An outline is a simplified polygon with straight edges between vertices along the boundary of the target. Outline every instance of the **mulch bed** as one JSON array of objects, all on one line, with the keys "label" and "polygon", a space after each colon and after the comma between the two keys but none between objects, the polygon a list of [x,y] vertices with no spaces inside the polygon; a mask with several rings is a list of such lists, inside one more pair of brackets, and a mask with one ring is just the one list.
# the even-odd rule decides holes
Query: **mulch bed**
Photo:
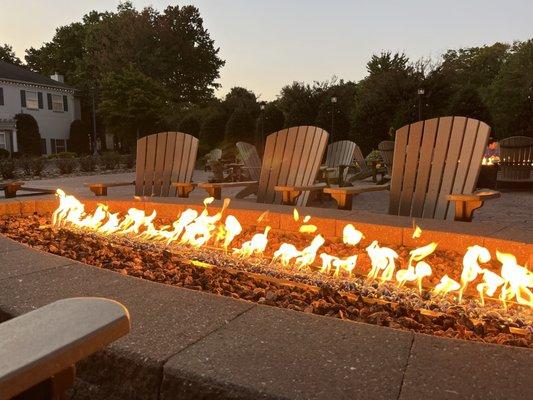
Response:
[{"label": "mulch bed", "polygon": [[[331,284],[326,280],[301,279],[297,270],[263,276],[266,263],[254,267],[247,264],[241,269],[214,265],[200,267],[190,262],[190,254],[197,254],[200,261],[221,260],[220,265],[232,259],[219,252],[208,249],[198,250],[170,251],[162,246],[147,245],[126,239],[120,240],[65,229],[55,230],[50,226],[50,216],[33,215],[24,217],[16,216],[7,216],[0,219],[0,233],[8,237],[38,249],[119,273],[153,281],[294,310],[439,336],[499,344],[533,348],[533,330],[530,324],[531,311],[515,305],[505,314],[497,302],[485,309],[483,319],[473,319],[467,308],[477,303],[472,300],[458,305],[449,300],[441,300],[444,305],[436,303],[425,291],[422,299],[411,290],[398,293],[391,285],[359,284],[350,289],[345,282]],[[462,255],[452,252],[437,252],[426,259],[433,269],[433,277],[424,283],[434,286],[445,273],[457,280],[461,274]],[[356,269],[357,274],[364,275],[370,270],[370,262],[363,248],[346,247],[342,242],[328,240],[320,250],[342,257],[360,253]],[[290,242],[301,248],[309,244],[311,236],[304,234],[291,234],[271,232],[265,256],[269,257],[285,241]],[[392,246],[400,256],[399,268],[404,268],[408,258],[409,248]],[[238,248],[242,242],[250,238],[256,228],[248,228],[231,245]],[[415,297],[426,306],[439,311],[433,314],[422,311],[412,301]],[[498,263],[484,266],[499,272]],[[394,301],[374,301],[371,297],[383,297]],[[299,281],[293,285],[286,278]],[[467,294],[475,295],[475,291],[470,290]],[[519,327],[519,333],[510,332]],[[303,276],[317,277],[311,273]],[[469,287],[475,288],[475,281]]]}]

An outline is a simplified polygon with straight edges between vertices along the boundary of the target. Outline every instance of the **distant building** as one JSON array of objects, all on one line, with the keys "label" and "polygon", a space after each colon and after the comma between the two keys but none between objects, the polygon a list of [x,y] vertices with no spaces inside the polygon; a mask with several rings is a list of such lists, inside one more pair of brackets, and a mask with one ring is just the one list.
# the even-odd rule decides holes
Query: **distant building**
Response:
[{"label": "distant building", "polygon": [[80,110],[79,99],[75,98],[75,89],[65,83],[62,75],[55,74],[49,78],[12,64],[0,60],[0,147],[12,152],[18,152],[16,126],[14,118],[16,114],[23,113],[32,115],[38,123],[41,139],[42,154],[52,154],[68,150],[68,144],[70,125],[73,120],[80,118]]}]

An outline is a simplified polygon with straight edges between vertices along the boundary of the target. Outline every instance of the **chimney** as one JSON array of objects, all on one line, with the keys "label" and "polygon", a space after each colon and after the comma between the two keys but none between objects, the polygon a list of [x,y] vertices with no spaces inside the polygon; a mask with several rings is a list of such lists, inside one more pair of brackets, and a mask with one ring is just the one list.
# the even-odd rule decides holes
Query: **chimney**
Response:
[{"label": "chimney", "polygon": [[56,71],[53,76],[52,74],[50,77],[50,78],[58,82],[64,83],[64,76],[59,74]]}]

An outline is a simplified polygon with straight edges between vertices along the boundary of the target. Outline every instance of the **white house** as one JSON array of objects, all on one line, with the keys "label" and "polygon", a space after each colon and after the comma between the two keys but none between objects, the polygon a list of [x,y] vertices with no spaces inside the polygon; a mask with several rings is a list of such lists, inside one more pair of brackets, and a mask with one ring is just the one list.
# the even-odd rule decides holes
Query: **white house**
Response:
[{"label": "white house", "polygon": [[23,113],[32,115],[38,123],[41,139],[42,154],[52,154],[68,150],[67,141],[69,137],[70,125],[74,119],[80,119],[80,110],[79,99],[75,98],[75,88],[64,84],[63,76],[56,74],[49,78],[23,68],[0,60],[0,147],[12,152],[18,151],[16,126],[14,118],[16,114]]}]

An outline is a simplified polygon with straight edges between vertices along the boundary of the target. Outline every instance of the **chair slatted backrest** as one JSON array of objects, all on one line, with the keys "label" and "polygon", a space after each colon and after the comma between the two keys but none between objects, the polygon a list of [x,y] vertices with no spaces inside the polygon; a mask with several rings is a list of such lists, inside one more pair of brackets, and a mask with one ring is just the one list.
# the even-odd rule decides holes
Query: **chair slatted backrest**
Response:
[{"label": "chair slatted backrest", "polygon": [[[328,141],[328,133],[323,129],[312,126],[300,126],[284,129],[271,134],[267,137],[260,176],[257,197],[257,201],[261,203],[281,203],[281,194],[275,192],[274,186],[308,186],[313,184],[317,176]],[[298,197],[297,206],[306,205],[309,192],[304,192]]]},{"label": "chair slatted backrest", "polygon": [[490,133],[490,126],[475,119],[463,117],[441,117],[407,125],[396,131],[390,198],[389,213],[397,215],[441,219],[454,219],[454,207],[450,207],[446,197],[450,194],[473,193],[480,170],[482,158]]},{"label": "chair slatted backrest", "polygon": [[341,166],[347,166],[351,165],[354,158],[354,151],[357,146],[354,142],[347,140],[343,140],[341,141],[337,141],[328,145],[326,152],[326,158],[325,165],[328,167],[335,168]]},{"label": "chair slatted backrest", "polygon": [[510,181],[516,181],[531,180],[531,175],[533,163],[533,138],[524,136],[516,136],[503,139],[499,142],[500,150],[500,161],[501,173],[503,180]]},{"label": "chair slatted backrest", "polygon": [[163,132],[143,137],[137,141],[136,171],[135,186],[135,196],[176,196],[176,188],[171,186],[171,182],[190,182],[195,165],[198,147],[198,139],[188,134],[177,132]]},{"label": "chair slatted backrest", "polygon": [[236,146],[239,152],[241,159],[249,173],[251,180],[259,180],[261,168],[261,160],[259,156],[256,148],[254,145],[244,142],[237,142]]},{"label": "chair slatted backrest", "polygon": [[353,158],[360,170],[359,172],[362,173],[372,173],[372,169],[368,165],[362,152],[358,145],[356,145],[354,149]]},{"label": "chair slatted backrest", "polygon": [[389,174],[393,173],[392,172],[392,169],[394,152],[394,148],[395,144],[394,141],[383,141],[378,144],[378,148],[380,152],[382,159],[383,162],[387,169]]}]

